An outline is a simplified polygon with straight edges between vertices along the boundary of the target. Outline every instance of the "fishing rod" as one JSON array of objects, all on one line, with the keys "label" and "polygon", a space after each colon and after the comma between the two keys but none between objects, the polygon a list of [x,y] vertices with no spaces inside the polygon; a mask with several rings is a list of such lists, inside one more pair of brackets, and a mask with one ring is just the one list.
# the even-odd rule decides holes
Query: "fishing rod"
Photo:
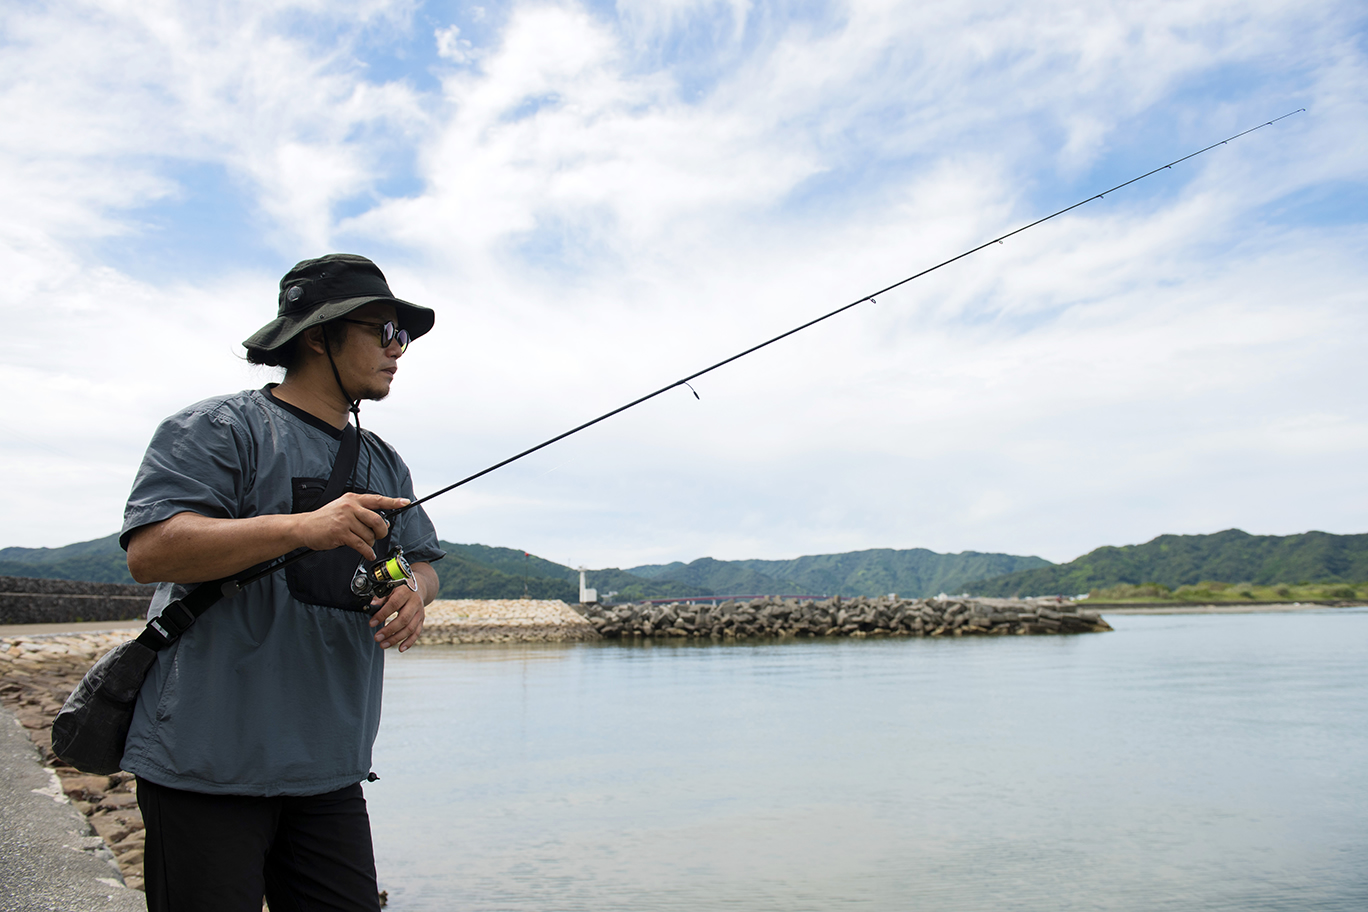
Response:
[{"label": "fishing rod", "polygon": [[398,509],[380,512],[383,517],[389,519],[601,422],[680,386],[687,386],[699,398],[688,382],[704,375],[866,302],[873,302],[877,297],[1005,240],[1082,206],[1227,143],[1306,110],[1301,108],[1217,142],[1038,219],[862,297],[716,363],[702,369],[499,462]]},{"label": "fishing rod", "polygon": [[[691,381],[802,331],[947,266],[1108,195],[1242,137],[1306,110],[1301,108],[1233,135],[1097,193],[942,261],[706,367],[544,441],[399,508],[377,511],[387,523],[405,512],[665,393],[683,386],[699,397],[690,385]],[[353,591],[359,594],[385,594],[395,586],[403,584],[413,585],[411,572],[400,548],[395,548],[385,557],[360,563],[353,580]],[[287,556],[247,577],[223,584],[226,596],[312,552],[306,551]]]}]

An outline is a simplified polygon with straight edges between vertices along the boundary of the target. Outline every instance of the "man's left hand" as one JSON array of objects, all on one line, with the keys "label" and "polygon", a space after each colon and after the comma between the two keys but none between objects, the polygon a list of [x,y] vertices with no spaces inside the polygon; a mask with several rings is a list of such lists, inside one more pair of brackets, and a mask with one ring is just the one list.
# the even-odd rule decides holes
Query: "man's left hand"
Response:
[{"label": "man's left hand", "polygon": [[430,564],[420,562],[412,565],[415,580],[418,586],[418,591],[402,586],[395,587],[386,597],[372,599],[373,614],[369,623],[372,628],[378,628],[374,635],[376,642],[384,649],[397,645],[400,652],[406,651],[416,642],[422,630],[425,618],[425,605],[435,597],[437,586],[436,576]]}]

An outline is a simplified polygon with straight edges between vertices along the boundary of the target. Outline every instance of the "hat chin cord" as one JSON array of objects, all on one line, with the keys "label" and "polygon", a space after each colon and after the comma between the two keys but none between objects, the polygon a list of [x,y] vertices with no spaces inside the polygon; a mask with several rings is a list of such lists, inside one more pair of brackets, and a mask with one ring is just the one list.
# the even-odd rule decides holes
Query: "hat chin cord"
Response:
[{"label": "hat chin cord", "polygon": [[[326,353],[337,385],[345,400],[349,403],[348,407],[354,418],[358,434],[362,431],[359,414],[360,399],[355,399],[349,394],[344,385],[332,354],[330,338],[326,327],[324,327],[323,335]],[[366,487],[368,488],[370,471],[370,459],[367,459]],[[361,440],[363,448],[367,445],[363,434]]]},{"label": "hat chin cord", "polygon": [[359,414],[359,406],[360,400],[352,397],[346,389],[334,360],[331,348],[330,338],[325,328],[323,334],[325,349],[334,378],[341,393],[348,404],[348,408],[356,419],[358,430],[360,429]]}]

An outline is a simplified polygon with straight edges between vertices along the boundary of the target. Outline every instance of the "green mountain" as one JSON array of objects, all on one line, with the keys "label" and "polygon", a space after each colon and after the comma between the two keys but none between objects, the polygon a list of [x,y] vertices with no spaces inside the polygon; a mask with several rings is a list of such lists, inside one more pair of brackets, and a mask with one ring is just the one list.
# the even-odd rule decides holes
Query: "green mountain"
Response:
[{"label": "green mountain", "polygon": [[29,548],[13,547],[0,549],[0,576],[13,576],[131,584],[135,582],[128,571],[125,554],[118,544],[118,533],[106,537],[56,548]]},{"label": "green mountain", "polygon": [[587,584],[598,591],[600,597],[604,597],[610,592],[615,592],[614,600],[619,602],[659,598],[682,598],[692,596],[702,596],[714,594],[712,590],[678,581],[646,579],[615,567],[589,571],[586,575]]},{"label": "green mountain", "polygon": [[[441,598],[521,598],[525,593],[532,598],[574,601],[578,598],[578,571],[531,555],[521,550],[480,545],[439,542],[449,555],[438,564]],[[56,548],[31,548],[13,547],[0,549],[0,576],[8,576],[118,583],[133,583],[117,533],[103,538]],[[631,586],[644,593],[636,598],[700,594],[696,590],[676,583],[656,584],[617,570],[593,571],[591,583],[604,592]]]},{"label": "green mountain", "polygon": [[[969,552],[948,556],[923,549],[903,550],[882,549],[843,554],[808,556],[785,561],[748,560],[724,561],[708,558],[628,569],[609,568],[589,571],[586,581],[602,595],[616,591],[618,601],[725,594],[877,595],[893,591],[910,597],[962,590],[967,581],[1048,564],[1040,558]],[[578,571],[517,549],[441,541],[449,555],[437,565],[443,598],[555,598],[573,601],[578,598]],[[115,534],[96,540],[53,549],[6,548],[0,551],[0,575],[128,583],[133,582]]]},{"label": "green mountain", "polygon": [[[699,560],[589,571],[587,581],[603,595],[616,590],[618,601],[720,594],[877,595],[894,592],[909,598],[966,590],[984,596],[1074,594],[1126,584],[1158,583],[1174,588],[1206,581],[1271,585],[1304,582],[1360,582],[1368,579],[1368,534],[1342,535],[1314,532],[1288,536],[1257,536],[1233,529],[1210,535],[1164,535],[1142,545],[1099,548],[1067,564],[1053,565],[1041,558],[971,552],[949,555],[921,549],[881,549],[780,560]],[[573,601],[578,596],[578,571],[517,549],[441,542],[449,556],[437,565],[444,598],[557,598]],[[56,548],[0,548],[0,575],[120,583],[133,583],[116,535]]]},{"label": "green mountain", "polygon": [[[525,589],[531,598],[558,598],[572,603],[578,600],[579,573],[575,569],[536,557],[522,550],[476,544],[463,544],[440,541],[440,545],[449,555],[436,565],[441,583],[440,598],[521,598]],[[652,598],[669,598],[711,594],[710,590],[674,581],[654,581],[614,568],[587,571],[586,582],[604,597],[614,591],[618,601]]]},{"label": "green mountain", "polygon": [[1368,580],[1368,534],[1338,535],[1315,531],[1290,536],[1255,536],[1235,528],[1208,535],[1162,535],[1142,545],[1104,546],[1068,563],[1011,573],[983,580],[968,587],[971,593],[991,596],[1076,594],[1123,584],[1157,583],[1173,588],[1205,581],[1246,582],[1261,585],[1301,582],[1347,582]]},{"label": "green mountain", "polygon": [[663,574],[678,569],[683,568],[687,566],[683,561],[676,561],[668,564],[661,564],[643,565],[635,567],[629,569],[629,572],[637,576],[649,579],[654,579]]},{"label": "green mountain", "polygon": [[962,592],[971,581],[1013,572],[1053,566],[1043,558],[973,552],[942,554],[923,549],[876,549],[838,554],[806,556],[788,560],[762,560],[718,561],[706,557],[688,564],[649,565],[629,569],[631,573],[660,582],[675,580],[723,594],[769,595],[784,594],[875,596],[895,592],[904,597],[927,597],[943,592]]},{"label": "green mountain", "polygon": [[559,599],[573,603],[578,601],[578,579],[572,583],[565,579],[508,573],[470,558],[460,551],[460,547],[442,541],[441,546],[448,550],[448,555],[435,565],[440,581],[439,597],[446,599],[481,598],[511,599],[527,597],[537,599]]},{"label": "green mountain", "polygon": [[[819,591],[810,589],[791,579],[782,579],[751,565],[775,562],[751,561],[722,561],[704,557],[687,564],[678,563],[667,565],[650,578],[654,583],[675,582],[716,594],[823,594]],[[638,576],[642,575],[636,567],[626,571]]]},{"label": "green mountain", "polygon": [[520,578],[524,576],[560,580],[572,582],[578,587],[578,572],[569,567],[545,560],[518,549],[495,547],[479,544],[462,544],[439,541],[439,546],[448,553],[448,558],[443,560],[442,564],[452,556],[459,556],[465,559],[494,569],[504,574]]}]

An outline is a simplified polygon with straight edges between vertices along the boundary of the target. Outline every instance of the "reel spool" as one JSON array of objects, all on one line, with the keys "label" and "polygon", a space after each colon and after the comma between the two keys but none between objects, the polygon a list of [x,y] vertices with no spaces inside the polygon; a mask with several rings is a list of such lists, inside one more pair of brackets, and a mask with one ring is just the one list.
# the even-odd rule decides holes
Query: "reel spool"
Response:
[{"label": "reel spool", "polygon": [[401,547],[396,546],[391,548],[387,556],[370,562],[363,561],[358,565],[350,585],[351,591],[359,597],[376,597],[383,598],[399,585],[406,585],[415,592],[419,590],[410,565],[404,554]]}]

